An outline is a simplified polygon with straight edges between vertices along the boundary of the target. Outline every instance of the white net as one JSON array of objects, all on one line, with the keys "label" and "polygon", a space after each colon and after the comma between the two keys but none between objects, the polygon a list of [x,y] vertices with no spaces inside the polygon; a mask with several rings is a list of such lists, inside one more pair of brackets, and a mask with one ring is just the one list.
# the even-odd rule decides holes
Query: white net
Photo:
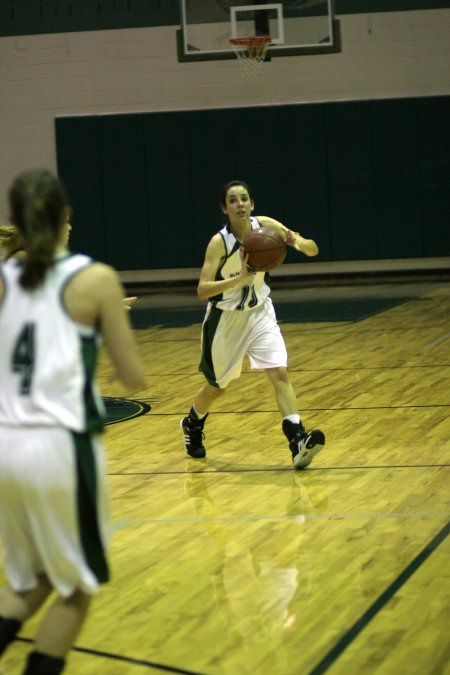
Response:
[{"label": "white net", "polygon": [[241,68],[241,74],[244,76],[253,76],[260,72],[263,63],[266,57],[268,47],[271,41],[270,37],[266,36],[256,36],[252,37],[234,38],[229,41],[231,46],[235,53]]}]

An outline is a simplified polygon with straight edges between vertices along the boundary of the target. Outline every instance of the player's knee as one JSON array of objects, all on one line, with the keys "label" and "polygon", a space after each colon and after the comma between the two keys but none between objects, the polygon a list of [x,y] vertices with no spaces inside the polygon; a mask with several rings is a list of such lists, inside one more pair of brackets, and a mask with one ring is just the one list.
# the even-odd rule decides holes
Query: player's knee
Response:
[{"label": "player's knee", "polygon": [[88,594],[78,589],[69,596],[67,597],[61,597],[59,598],[62,604],[73,607],[77,610],[83,612],[88,610],[93,599],[92,594]]},{"label": "player's knee", "polygon": [[275,384],[279,382],[289,383],[289,376],[288,372],[287,367],[278,367],[274,368],[266,369],[267,374],[270,380]]}]

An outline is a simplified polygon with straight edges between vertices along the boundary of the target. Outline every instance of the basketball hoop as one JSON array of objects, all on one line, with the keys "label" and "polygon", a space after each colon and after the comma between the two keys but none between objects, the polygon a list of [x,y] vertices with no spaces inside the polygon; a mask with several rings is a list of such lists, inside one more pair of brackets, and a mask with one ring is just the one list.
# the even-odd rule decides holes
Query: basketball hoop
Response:
[{"label": "basketball hoop", "polygon": [[266,57],[268,47],[272,39],[268,36],[253,36],[251,37],[230,38],[229,42],[236,55],[241,67],[241,74],[244,76],[253,76],[259,72]]}]

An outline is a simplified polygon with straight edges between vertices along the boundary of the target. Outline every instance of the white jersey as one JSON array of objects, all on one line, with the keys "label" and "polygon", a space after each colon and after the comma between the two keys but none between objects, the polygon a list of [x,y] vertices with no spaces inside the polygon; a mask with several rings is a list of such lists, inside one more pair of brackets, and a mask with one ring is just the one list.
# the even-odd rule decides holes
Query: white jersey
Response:
[{"label": "white jersey", "polygon": [[11,259],[0,266],[5,288],[3,301],[0,305],[0,424],[11,426],[62,426],[76,432],[94,431],[102,428],[103,405],[93,382],[96,361],[98,336],[95,329],[77,324],[68,314],[62,302],[63,289],[70,278],[93,262],[88,256],[68,254],[56,260],[54,266],[48,270],[44,283],[32,292],[26,291],[19,284],[21,268],[19,260]]},{"label": "white jersey", "polygon": [[[258,272],[250,278],[247,285],[229,289],[210,299],[209,304],[224,310],[231,310],[246,311],[251,310],[263,303],[270,293],[270,278],[268,272]],[[241,245],[231,230],[229,224],[221,229],[219,233],[223,240],[226,253],[214,279],[217,281],[234,277],[239,275],[241,268],[241,261],[239,251]],[[255,217],[250,217],[252,230],[258,229],[262,226]]]}]

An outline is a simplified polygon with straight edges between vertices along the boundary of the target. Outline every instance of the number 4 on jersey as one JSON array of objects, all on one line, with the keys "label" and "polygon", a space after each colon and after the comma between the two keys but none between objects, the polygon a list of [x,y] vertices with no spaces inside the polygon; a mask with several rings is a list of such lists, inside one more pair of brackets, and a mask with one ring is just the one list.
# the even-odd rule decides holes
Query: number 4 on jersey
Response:
[{"label": "number 4 on jersey", "polygon": [[20,389],[20,395],[28,395],[30,392],[35,360],[35,324],[31,323],[26,323],[23,327],[17,340],[12,356],[12,368],[14,372],[21,374]]}]

